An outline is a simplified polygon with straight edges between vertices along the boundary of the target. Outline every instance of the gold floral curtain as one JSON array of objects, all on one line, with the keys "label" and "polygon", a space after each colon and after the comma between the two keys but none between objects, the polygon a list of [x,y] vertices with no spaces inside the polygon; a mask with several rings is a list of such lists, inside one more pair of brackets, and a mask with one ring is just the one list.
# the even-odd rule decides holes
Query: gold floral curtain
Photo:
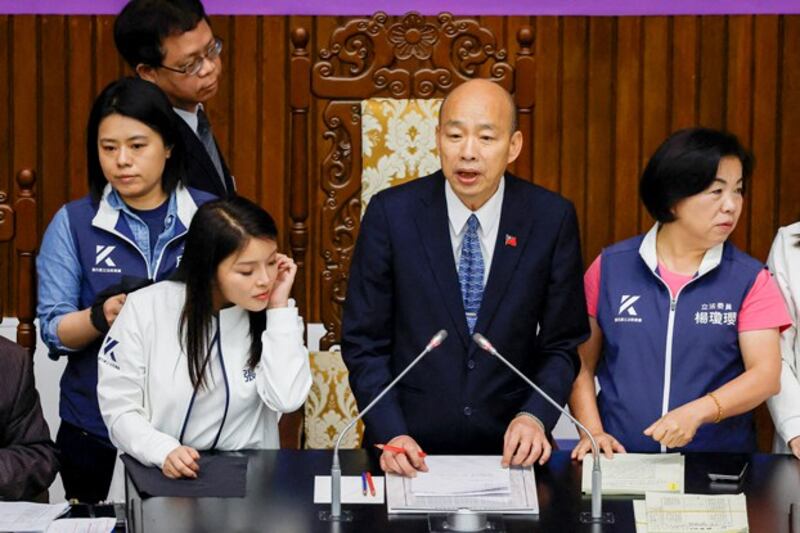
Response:
[{"label": "gold floral curtain", "polygon": [[435,140],[435,131],[442,99],[413,99],[401,100],[385,98],[376,98],[361,101],[362,135],[362,190],[361,197],[363,214],[371,197],[381,190],[431,173],[439,169],[440,165]]},{"label": "gold floral curtain", "polygon": [[[312,377],[312,386],[304,406],[304,432],[306,449],[330,449],[334,447],[336,436],[358,412],[354,396],[349,386],[347,369],[339,352],[310,352],[310,362]],[[363,424],[360,420],[356,426],[343,439],[341,448],[356,448],[360,446],[364,428]]]}]

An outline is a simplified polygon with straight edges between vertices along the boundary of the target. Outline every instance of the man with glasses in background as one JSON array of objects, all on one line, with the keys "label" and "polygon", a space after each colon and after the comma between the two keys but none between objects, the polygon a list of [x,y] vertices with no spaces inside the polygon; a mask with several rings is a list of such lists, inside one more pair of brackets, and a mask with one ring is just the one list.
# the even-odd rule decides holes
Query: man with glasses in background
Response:
[{"label": "man with glasses in background", "polygon": [[188,185],[224,198],[235,194],[235,184],[217,144],[203,106],[205,102],[217,93],[222,70],[221,57],[222,41],[214,36],[203,6],[199,0],[130,0],[115,20],[114,36],[117,49],[138,76],[159,86],[169,98],[176,113],[183,120],[177,121],[187,154],[185,171]]}]

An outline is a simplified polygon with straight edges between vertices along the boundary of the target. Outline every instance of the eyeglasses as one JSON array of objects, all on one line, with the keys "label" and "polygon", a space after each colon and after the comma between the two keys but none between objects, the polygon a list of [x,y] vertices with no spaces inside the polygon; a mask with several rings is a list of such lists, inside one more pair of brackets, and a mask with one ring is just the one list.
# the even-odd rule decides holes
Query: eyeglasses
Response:
[{"label": "eyeglasses", "polygon": [[213,43],[206,49],[205,53],[193,59],[188,63],[180,67],[170,67],[162,64],[158,67],[189,76],[197,75],[202,69],[206,59],[213,61],[220,55],[223,47],[223,41],[219,38],[215,37]]}]

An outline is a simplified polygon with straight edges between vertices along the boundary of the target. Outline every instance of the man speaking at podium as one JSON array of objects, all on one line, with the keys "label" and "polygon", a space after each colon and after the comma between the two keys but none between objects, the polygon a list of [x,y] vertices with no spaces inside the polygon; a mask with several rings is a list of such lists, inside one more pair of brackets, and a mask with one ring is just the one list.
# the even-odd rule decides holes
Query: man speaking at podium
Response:
[{"label": "man speaking at podium", "polygon": [[579,365],[576,347],[589,336],[582,281],[582,266],[577,221],[573,205],[560,196],[505,172],[523,148],[511,95],[500,86],[486,80],[471,80],[454,89],[442,103],[436,135],[442,171],[381,192],[373,197],[363,219],[352,263],[343,320],[342,349],[356,401],[362,410],[418,354],[437,330],[444,328],[451,333],[440,347],[428,355],[366,416],[366,445],[387,444],[379,462],[385,471],[411,476],[425,468],[423,452],[441,454],[503,454],[503,465],[526,465],[548,461],[551,449],[547,436],[558,419],[558,412],[501,363],[478,348],[471,338],[473,331],[482,333],[519,369],[562,404],[566,402]]}]

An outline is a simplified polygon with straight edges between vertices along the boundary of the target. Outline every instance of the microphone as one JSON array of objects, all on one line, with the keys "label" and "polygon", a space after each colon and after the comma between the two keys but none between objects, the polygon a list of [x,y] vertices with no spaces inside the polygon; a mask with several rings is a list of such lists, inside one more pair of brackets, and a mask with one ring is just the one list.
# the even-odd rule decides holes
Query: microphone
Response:
[{"label": "microphone", "polygon": [[500,360],[528,384],[542,397],[552,405],[562,414],[566,417],[587,436],[591,443],[593,459],[592,482],[592,494],[591,515],[588,521],[594,523],[601,523],[605,521],[602,511],[602,489],[599,448],[594,438],[585,426],[574,417],[497,351],[487,338],[479,333],[474,333],[472,337],[478,346]]},{"label": "microphone", "polygon": [[320,519],[328,521],[346,521],[350,519],[342,517],[341,508],[341,470],[339,458],[339,449],[342,439],[351,428],[362,418],[428,353],[438,347],[447,337],[447,330],[441,329],[431,339],[420,354],[391,382],[350,422],[342,430],[339,434],[335,444],[331,472],[331,510],[329,514],[320,511]]}]

